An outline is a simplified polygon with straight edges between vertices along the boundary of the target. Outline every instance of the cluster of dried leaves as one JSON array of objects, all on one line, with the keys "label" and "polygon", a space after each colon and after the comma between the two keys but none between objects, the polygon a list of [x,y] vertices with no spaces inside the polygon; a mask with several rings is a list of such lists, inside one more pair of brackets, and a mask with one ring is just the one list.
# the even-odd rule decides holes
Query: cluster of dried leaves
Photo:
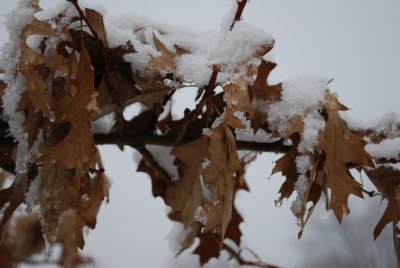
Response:
[{"label": "cluster of dried leaves", "polygon": [[[364,149],[366,137],[377,143],[386,138],[384,134],[368,130],[356,132],[349,129],[338,113],[346,109],[328,89],[318,111],[327,125],[318,132],[318,140],[313,149],[302,153],[297,149],[304,135],[303,117],[297,116],[290,118],[284,135],[269,127],[267,110],[254,105],[254,100],[261,101],[266,107],[281,100],[282,84],[270,85],[267,78],[276,65],[262,58],[272,49],[272,44],[263,44],[253,53],[259,64],[244,62],[230,68],[247,68],[246,74],[217,84],[216,79],[223,66],[215,66],[208,85],[199,85],[197,105],[193,110],[189,110],[183,119],[174,121],[170,114],[159,119],[177,86],[184,83],[176,73],[175,58],[179,55],[192,53],[178,47],[172,52],[154,35],[152,44],[160,56],[151,56],[144,74],[134,72],[122,56],[136,52],[130,43],[118,48],[109,48],[102,15],[93,9],[82,10],[76,1],[72,1],[80,15],[72,18],[70,24],[55,29],[50,22],[36,19],[24,27],[20,37],[20,55],[13,76],[24,76],[27,83],[18,105],[18,111],[24,111],[26,119],[23,125],[29,148],[38,147],[38,153],[28,157],[27,172],[17,175],[10,187],[0,190],[0,205],[2,209],[0,259],[6,268],[28,259],[31,255],[43,250],[44,238],[51,244],[60,243],[64,249],[59,264],[77,265],[88,260],[79,256],[76,249],[84,247],[83,227],[95,228],[96,216],[102,202],[107,198],[108,184],[95,143],[106,139],[119,145],[122,136],[125,144],[135,148],[144,156],[137,169],[150,174],[154,196],[163,198],[166,204],[172,208],[170,219],[182,223],[188,232],[181,246],[181,252],[191,246],[197,237],[200,242],[194,253],[199,255],[202,265],[225,249],[242,263],[269,267],[261,262],[246,263],[225,241],[229,238],[240,248],[241,234],[239,226],[243,219],[234,206],[235,194],[240,190],[248,190],[244,177],[246,165],[255,158],[248,154],[239,158],[236,132],[246,130],[248,122],[254,130],[261,129],[273,135],[275,143],[287,149],[287,141],[291,140],[291,147],[276,163],[273,173],[281,172],[286,178],[280,190],[280,201],[292,195],[300,175],[305,176],[308,187],[300,197],[300,207],[295,215],[299,220],[302,231],[322,194],[326,194],[328,205],[339,221],[349,212],[348,199],[351,194],[363,198],[363,186],[354,179],[348,169],[354,167],[363,168],[381,193],[388,201],[388,206],[374,232],[376,238],[388,223],[396,224],[400,219],[399,171],[388,165],[394,159],[372,159]],[[138,145],[139,137],[155,137],[156,132],[162,137],[170,137],[168,145],[175,145],[172,151],[179,174],[179,180],[174,180],[145,147],[146,141]],[[118,116],[111,134],[93,136],[91,122],[114,111]],[[14,174],[17,143],[5,145],[1,152],[0,167]],[[120,112],[127,106],[138,101],[149,108],[129,122],[124,119]],[[295,158],[305,155],[310,159],[310,168],[302,175],[298,171]],[[31,35],[43,36],[39,49],[33,49],[26,44]],[[17,208],[25,203],[31,216],[12,217]],[[5,117],[1,123],[2,138],[6,140],[9,126]],[[238,3],[238,13],[242,13],[246,0]],[[2,81],[0,85],[2,96],[8,85]],[[31,0],[32,8],[39,12],[37,1]],[[223,92],[215,94],[215,86],[222,86]],[[31,197],[33,185],[37,185],[35,196]],[[395,227],[396,249],[399,243]],[[60,21],[64,13],[53,19]],[[165,78],[176,83],[164,83]],[[237,13],[234,21],[241,18]],[[43,141],[38,145],[38,136]]]}]

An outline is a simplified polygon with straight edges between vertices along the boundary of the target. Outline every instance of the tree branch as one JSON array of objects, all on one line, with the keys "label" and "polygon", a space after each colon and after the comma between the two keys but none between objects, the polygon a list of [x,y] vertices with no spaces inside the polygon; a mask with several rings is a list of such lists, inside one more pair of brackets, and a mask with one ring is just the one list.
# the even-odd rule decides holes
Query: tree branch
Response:
[{"label": "tree branch", "polygon": [[[125,145],[130,146],[136,148],[148,144],[154,145],[169,146],[176,146],[175,140],[175,136],[146,135],[121,135],[117,133],[110,134],[95,134],[94,137],[95,143],[98,145],[104,145],[108,144],[119,145]],[[286,153],[291,147],[287,145],[283,145],[283,143],[280,139],[279,141],[270,143],[251,142],[245,141],[237,141],[236,145],[238,150],[243,150],[263,152]],[[187,143],[195,139],[184,138],[180,141],[180,145],[181,144]]]}]

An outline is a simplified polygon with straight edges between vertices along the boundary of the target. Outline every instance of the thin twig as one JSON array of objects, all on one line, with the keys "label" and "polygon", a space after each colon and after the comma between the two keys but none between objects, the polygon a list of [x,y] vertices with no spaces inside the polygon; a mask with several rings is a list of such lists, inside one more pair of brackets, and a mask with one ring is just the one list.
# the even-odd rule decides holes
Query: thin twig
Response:
[{"label": "thin twig", "polygon": [[263,268],[280,268],[277,266],[268,264],[262,261],[254,252],[249,250],[249,252],[258,260],[256,261],[252,261],[244,259],[241,255],[241,251],[238,252],[236,251],[231,247],[228,244],[224,243],[224,248],[230,255],[233,258],[240,264],[238,265],[245,265]]},{"label": "thin twig", "polygon": [[246,0],[241,0],[239,3],[239,0],[237,2],[238,6],[237,11],[235,15],[234,19],[230,27],[230,30],[232,30],[236,22],[241,20],[241,17],[245,7],[248,1]]}]

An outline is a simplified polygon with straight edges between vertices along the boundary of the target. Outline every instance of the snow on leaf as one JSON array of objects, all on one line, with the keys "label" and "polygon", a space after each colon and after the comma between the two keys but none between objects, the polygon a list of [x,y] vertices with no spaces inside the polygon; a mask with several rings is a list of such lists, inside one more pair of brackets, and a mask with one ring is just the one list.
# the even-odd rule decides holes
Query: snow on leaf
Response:
[{"label": "snow on leaf", "polygon": [[[253,108],[250,101],[249,91],[246,82],[242,76],[240,78],[224,86],[224,100],[226,103],[227,108],[226,119],[228,124],[232,127],[241,129],[246,127],[242,121],[247,119],[244,118],[246,114],[250,116],[254,114]],[[238,117],[233,115],[236,113],[236,114],[241,113],[243,118],[238,118]]]},{"label": "snow on leaf", "polygon": [[154,57],[153,55],[147,65],[147,71],[149,71],[159,73],[163,76],[163,74],[173,71],[176,67],[174,62],[175,58],[175,56],[172,52],[168,50],[164,44],[158,39],[154,33],[153,34],[153,40],[155,47],[162,53],[160,54],[162,55]]},{"label": "snow on leaf", "polygon": [[337,101],[335,94],[327,94],[324,106],[327,113],[327,120],[325,129],[320,130],[318,141],[317,149],[326,153],[326,158],[323,170],[326,176],[326,186],[331,189],[330,209],[334,211],[336,217],[341,223],[343,213],[348,214],[349,210],[347,203],[349,195],[353,194],[357,196],[362,197],[361,185],[350,175],[347,169],[347,165],[351,163],[363,166],[372,166],[372,158],[366,153],[364,149],[366,142],[348,130],[345,123],[338,112],[347,108]]},{"label": "snow on leaf", "polygon": [[254,108],[255,112],[254,118],[252,122],[253,127],[257,130],[266,120],[267,115],[266,110],[268,105],[281,99],[282,91],[282,83],[274,85],[270,85],[268,82],[268,78],[272,70],[275,68],[276,64],[272,62],[268,61],[262,60],[258,67],[257,74],[256,78],[250,90],[252,97],[252,104]]}]

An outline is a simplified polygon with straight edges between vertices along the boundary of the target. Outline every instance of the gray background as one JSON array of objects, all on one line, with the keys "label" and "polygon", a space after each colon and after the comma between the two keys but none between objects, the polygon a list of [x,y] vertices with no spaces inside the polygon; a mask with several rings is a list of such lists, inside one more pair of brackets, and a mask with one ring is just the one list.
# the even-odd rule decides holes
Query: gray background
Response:
[{"label": "gray background", "polygon": [[[270,32],[277,41],[273,53],[278,66],[272,73],[271,79],[276,82],[292,78],[302,73],[316,73],[335,79],[331,84],[331,90],[337,92],[342,103],[351,108],[350,114],[356,118],[365,120],[380,116],[391,111],[400,113],[398,81],[400,74],[400,15],[400,0],[251,0],[244,13],[245,20]],[[250,168],[247,178],[252,193],[241,193],[237,201],[240,210],[246,219],[241,228],[244,234],[244,244],[259,254],[263,260],[286,267],[319,267],[321,259],[337,261],[332,267],[391,267],[381,259],[387,259],[386,254],[391,252],[391,239],[384,241],[392,231],[386,228],[385,235],[374,244],[372,240],[372,230],[380,215],[378,198],[363,200],[351,197],[351,216],[344,219],[345,235],[341,235],[339,226],[331,214],[320,210],[316,211],[301,240],[297,240],[297,229],[294,217],[289,210],[291,201],[287,201],[280,209],[273,206],[282,179],[278,174],[268,179],[274,161],[279,155],[262,155]],[[145,175],[136,173],[135,152],[127,147],[123,153],[111,146],[103,146],[101,150],[107,174],[112,181],[111,202],[102,207],[98,220],[98,227],[87,236],[86,253],[96,259],[99,267],[197,267],[197,258],[185,253],[175,261],[167,237],[172,227],[165,215],[167,210],[161,199],[155,199],[151,196],[150,181]],[[175,25],[186,25],[201,31],[216,30],[231,4],[231,0],[112,0],[95,0],[90,2],[101,3],[109,14],[124,13],[146,15],[156,20]],[[0,13],[4,14],[17,5],[15,0],[0,0]],[[2,15],[0,21],[0,46],[8,39]],[[210,266],[229,267],[227,263],[212,261]],[[58,1],[42,1],[44,7]],[[362,257],[351,257],[355,254]]]}]

